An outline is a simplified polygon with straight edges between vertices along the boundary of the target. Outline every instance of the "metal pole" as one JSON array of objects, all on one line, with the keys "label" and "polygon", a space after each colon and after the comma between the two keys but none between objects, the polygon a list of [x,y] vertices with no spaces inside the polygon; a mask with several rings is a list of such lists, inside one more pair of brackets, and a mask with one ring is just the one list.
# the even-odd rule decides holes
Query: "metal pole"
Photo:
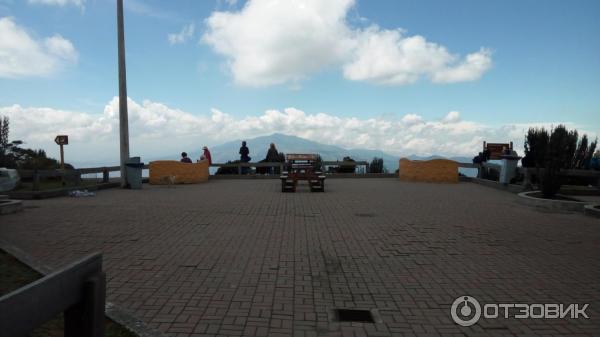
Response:
[{"label": "metal pole", "polygon": [[61,175],[61,182],[62,186],[64,186],[66,185],[64,173],[65,168],[64,163],[64,153],[63,144],[60,144],[60,152],[61,166],[61,170],[63,171]]},{"label": "metal pole", "polygon": [[125,44],[124,35],[124,25],[123,4],[123,0],[117,0],[117,13],[118,35],[118,58],[119,80],[119,119],[120,141],[120,164],[121,184],[122,188],[127,186],[127,179],[125,165],[126,160],[129,158],[129,146],[128,123],[127,95],[126,80]]},{"label": "metal pole", "polygon": [[61,144],[60,147],[60,153],[61,165],[61,169],[63,170],[65,169],[64,162],[64,153],[63,144]]}]

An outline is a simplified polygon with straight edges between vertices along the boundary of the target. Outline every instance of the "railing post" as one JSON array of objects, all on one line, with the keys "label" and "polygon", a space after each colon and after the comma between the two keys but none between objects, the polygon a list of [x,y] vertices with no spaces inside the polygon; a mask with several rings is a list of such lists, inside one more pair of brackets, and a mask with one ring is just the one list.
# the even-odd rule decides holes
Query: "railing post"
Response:
[{"label": "railing post", "polygon": [[109,181],[109,172],[107,168],[105,166],[102,170],[102,176],[103,174],[102,182],[104,183],[108,183]]},{"label": "railing post", "polygon": [[32,190],[35,191],[39,190],[40,186],[40,177],[38,171],[38,169],[34,169],[32,178],[33,182],[32,186]]},{"label": "railing post", "polygon": [[241,163],[238,163],[238,175],[241,175],[242,174],[242,170]]},{"label": "railing post", "polygon": [[81,302],[66,310],[64,316],[64,337],[104,337],[104,317],[106,282],[106,277],[103,271],[84,282],[83,289],[83,297]]}]

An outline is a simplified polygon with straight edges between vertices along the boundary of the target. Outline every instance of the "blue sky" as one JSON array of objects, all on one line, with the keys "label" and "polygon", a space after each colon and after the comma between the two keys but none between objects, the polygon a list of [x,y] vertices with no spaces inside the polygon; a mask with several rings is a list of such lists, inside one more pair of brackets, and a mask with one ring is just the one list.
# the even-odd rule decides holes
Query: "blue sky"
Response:
[{"label": "blue sky", "polygon": [[[398,154],[440,152],[465,155],[478,150],[471,148],[481,140],[496,137],[521,141],[522,132],[528,125],[548,125],[564,122],[596,136],[600,123],[600,38],[600,1],[365,1],[335,0],[325,4],[310,0],[274,6],[272,0],[240,1],[193,1],[125,0],[128,90],[132,105],[132,145],[145,154],[155,150],[155,145],[167,136],[174,144],[164,146],[164,152],[175,151],[178,145],[217,144],[223,141],[281,131],[347,147],[379,148]],[[87,148],[110,152],[119,144],[114,143],[113,97],[117,95],[115,0],[0,0],[0,17],[5,19],[0,34],[20,47],[0,43],[0,113],[13,119],[13,134],[36,146],[49,147],[49,133],[72,132],[81,145],[76,153],[83,162]],[[10,61],[6,54],[32,55],[19,40],[24,33],[38,47],[37,54]],[[184,33],[175,44],[168,36]],[[19,72],[5,69],[23,67]]]}]

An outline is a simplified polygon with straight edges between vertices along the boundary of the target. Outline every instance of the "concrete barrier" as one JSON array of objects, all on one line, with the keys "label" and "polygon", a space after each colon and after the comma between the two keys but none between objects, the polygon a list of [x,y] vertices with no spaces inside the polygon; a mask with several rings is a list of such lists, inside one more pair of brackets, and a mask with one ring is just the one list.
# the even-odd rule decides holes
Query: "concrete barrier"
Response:
[{"label": "concrete barrier", "polygon": [[401,158],[399,164],[399,178],[403,181],[423,182],[446,183],[459,183],[458,168],[458,163],[454,161],[445,159],[436,159],[424,161],[415,161],[404,158]]},{"label": "concrete barrier", "polygon": [[198,163],[184,163],[177,161],[154,161],[149,163],[149,183],[157,185],[182,184],[191,184],[204,182],[208,181],[209,173],[209,169],[208,161],[204,160]]}]

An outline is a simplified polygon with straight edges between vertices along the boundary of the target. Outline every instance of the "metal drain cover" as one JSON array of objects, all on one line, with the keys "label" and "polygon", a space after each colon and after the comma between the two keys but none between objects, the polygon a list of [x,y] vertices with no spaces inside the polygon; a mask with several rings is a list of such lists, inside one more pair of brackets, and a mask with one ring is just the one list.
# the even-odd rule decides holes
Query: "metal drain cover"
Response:
[{"label": "metal drain cover", "polygon": [[373,323],[380,323],[381,319],[375,310],[357,309],[333,309],[333,317],[335,321],[342,322],[350,322]]}]

